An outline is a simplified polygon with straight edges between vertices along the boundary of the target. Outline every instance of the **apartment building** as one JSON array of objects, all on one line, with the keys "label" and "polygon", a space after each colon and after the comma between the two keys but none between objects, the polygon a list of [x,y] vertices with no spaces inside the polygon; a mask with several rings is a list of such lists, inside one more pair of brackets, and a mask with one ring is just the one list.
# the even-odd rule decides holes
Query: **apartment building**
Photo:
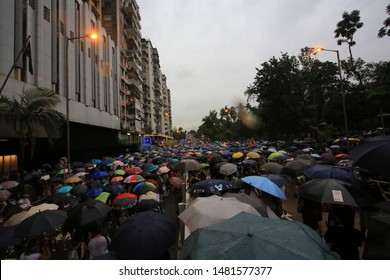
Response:
[{"label": "apartment building", "polygon": [[[11,68],[13,68],[1,94],[10,97],[18,98],[23,89],[31,87],[51,88],[62,100],[55,108],[66,116],[70,134],[68,142],[65,127],[63,137],[56,142],[54,147],[44,147],[45,151],[57,156],[67,156],[67,143],[71,148],[70,161],[86,156],[86,151],[97,156],[104,150],[108,151],[120,145],[135,144],[139,143],[147,125],[145,121],[147,112],[151,116],[151,111],[145,111],[144,85],[145,85],[142,61],[141,20],[139,8],[135,0],[1,0],[0,4],[0,84],[3,85]],[[161,77],[158,60],[158,51],[154,49],[152,59],[156,66],[154,70],[160,74],[151,80],[156,104],[148,104],[153,107],[153,133],[169,133],[164,126],[163,115],[166,110],[163,105]],[[0,153],[5,154],[10,150],[16,150],[16,138],[7,128],[7,124],[1,123],[0,135],[1,141]],[[33,73],[29,71],[28,59],[23,55],[14,63],[17,57],[26,44],[28,39],[31,46]],[[93,31],[100,35],[97,40],[92,40],[89,36]],[[43,152],[38,149],[37,153]]]}]

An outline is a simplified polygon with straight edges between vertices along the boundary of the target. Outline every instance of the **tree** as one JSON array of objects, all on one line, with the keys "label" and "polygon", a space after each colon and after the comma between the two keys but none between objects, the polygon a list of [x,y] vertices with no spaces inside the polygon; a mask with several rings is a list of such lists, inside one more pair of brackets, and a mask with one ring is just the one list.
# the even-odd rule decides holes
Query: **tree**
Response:
[{"label": "tree", "polygon": [[356,43],[354,40],[354,35],[357,30],[363,27],[364,23],[360,21],[360,11],[358,10],[354,10],[349,14],[348,12],[344,12],[342,16],[343,19],[339,22],[337,23],[337,27],[334,32],[335,32],[335,38],[339,38],[337,41],[337,43],[340,47],[343,43],[347,43],[348,45],[350,56],[351,64],[353,60],[353,59],[351,47],[355,45]]},{"label": "tree", "polygon": [[23,91],[18,100],[14,98],[13,100],[5,96],[0,96],[0,117],[12,124],[13,129],[19,143],[19,169],[21,180],[21,186],[23,182],[25,155],[26,148],[29,148],[31,159],[33,155],[37,138],[43,136],[38,134],[40,133],[45,132],[50,144],[52,140],[60,137],[63,125],[65,119],[63,114],[55,110],[54,108],[60,101],[59,97],[52,91],[48,89],[38,88],[32,88]]},{"label": "tree", "polygon": [[386,36],[390,36],[390,3],[386,8],[386,12],[389,16],[389,17],[385,19],[383,23],[383,27],[380,28],[378,32],[378,37],[381,38],[382,38]]},{"label": "tree", "polygon": [[217,111],[213,110],[209,112],[209,115],[202,118],[202,123],[199,128],[198,130],[199,134],[201,134],[206,137],[210,138],[212,140],[222,140],[221,133],[222,128],[220,118],[219,120]]},{"label": "tree", "polygon": [[252,100],[258,103],[259,114],[264,130],[267,134],[267,137],[273,138],[280,137],[287,138],[296,136],[300,133],[297,121],[301,119],[301,109],[303,98],[303,91],[301,87],[301,73],[299,67],[299,62],[295,56],[291,57],[283,53],[280,59],[273,57],[269,61],[262,64],[260,69],[256,68],[257,72],[254,83],[247,88],[245,95],[248,96],[248,100]]}]

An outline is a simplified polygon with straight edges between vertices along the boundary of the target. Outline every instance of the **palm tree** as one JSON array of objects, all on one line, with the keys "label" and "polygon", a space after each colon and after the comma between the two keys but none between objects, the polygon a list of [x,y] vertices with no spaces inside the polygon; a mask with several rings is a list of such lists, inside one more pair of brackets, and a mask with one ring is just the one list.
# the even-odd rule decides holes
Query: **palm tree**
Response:
[{"label": "palm tree", "polygon": [[22,186],[23,181],[25,154],[25,150],[28,146],[30,149],[30,155],[32,159],[34,151],[37,137],[44,132],[47,136],[50,144],[52,143],[52,139],[57,138],[60,136],[62,129],[62,125],[65,119],[63,114],[55,110],[54,108],[60,101],[59,97],[52,91],[48,89],[38,88],[32,88],[23,91],[17,100],[14,96],[13,100],[5,96],[0,96],[0,118],[12,124],[12,128],[19,143],[19,168],[21,184]]},{"label": "palm tree", "polygon": [[[383,27],[380,28],[378,32],[378,36],[379,38],[383,38],[385,36],[390,36],[390,17],[389,17],[385,19],[383,23]],[[390,3],[386,8],[386,12],[389,16],[390,14]]]}]

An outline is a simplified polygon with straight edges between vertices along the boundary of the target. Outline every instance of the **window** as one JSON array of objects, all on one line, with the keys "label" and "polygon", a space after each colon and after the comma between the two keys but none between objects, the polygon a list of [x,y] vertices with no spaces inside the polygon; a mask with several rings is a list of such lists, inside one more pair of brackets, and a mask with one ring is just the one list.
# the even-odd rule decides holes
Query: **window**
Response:
[{"label": "window", "polygon": [[33,8],[31,9],[35,9],[36,2],[34,1],[36,0],[29,0],[29,5]]},{"label": "window", "polygon": [[60,31],[63,36],[65,32],[65,27],[63,22],[61,20],[60,25]]},{"label": "window", "polygon": [[50,22],[50,9],[45,6],[44,7],[44,20],[47,20],[45,21]]}]

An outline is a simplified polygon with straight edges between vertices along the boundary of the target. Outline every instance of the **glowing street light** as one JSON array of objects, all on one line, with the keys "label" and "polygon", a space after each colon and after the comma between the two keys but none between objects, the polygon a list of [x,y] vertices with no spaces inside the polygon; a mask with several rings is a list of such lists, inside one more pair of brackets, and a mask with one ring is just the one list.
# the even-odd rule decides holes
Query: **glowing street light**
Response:
[{"label": "glowing street light", "polygon": [[347,117],[345,101],[345,95],[343,87],[342,77],[341,70],[341,64],[340,60],[339,51],[337,50],[327,49],[320,47],[317,47],[313,48],[309,48],[311,52],[311,53],[315,55],[320,53],[323,51],[334,52],[337,54],[338,70],[340,82],[340,87],[342,99],[343,111],[344,118],[345,130],[346,136],[350,135],[349,134],[348,129]]},{"label": "glowing street light", "polygon": [[73,37],[67,37],[66,44],[66,54],[65,52],[66,58],[66,109],[66,120],[67,140],[67,157],[68,169],[70,172],[70,162],[71,164],[70,155],[70,129],[69,108],[69,41],[72,41],[84,38],[89,38],[93,40],[95,40],[98,38],[98,34],[94,32],[92,32],[87,35],[83,36]]}]

